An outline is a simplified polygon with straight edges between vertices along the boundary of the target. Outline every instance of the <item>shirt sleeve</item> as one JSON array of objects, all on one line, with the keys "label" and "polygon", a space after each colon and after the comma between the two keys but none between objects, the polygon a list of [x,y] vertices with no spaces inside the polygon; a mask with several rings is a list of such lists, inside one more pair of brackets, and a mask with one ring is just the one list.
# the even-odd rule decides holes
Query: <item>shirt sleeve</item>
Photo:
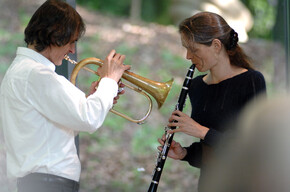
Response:
[{"label": "shirt sleeve", "polygon": [[[252,74],[250,81],[251,81],[251,85],[252,89],[248,89],[253,91],[249,91],[249,93],[250,97],[256,97],[260,95],[261,94],[266,93],[266,85],[264,77],[259,71],[254,71],[253,76]],[[253,98],[249,98],[251,99]]]},{"label": "shirt sleeve", "polygon": [[192,166],[199,168],[201,167],[202,153],[202,146],[201,142],[194,142],[196,143],[192,143],[189,147],[185,147],[186,151],[187,149],[187,155],[180,161],[186,161]]},{"label": "shirt sleeve", "polygon": [[208,146],[212,147],[216,146],[217,143],[221,140],[222,134],[222,133],[214,129],[209,129],[209,130],[205,136],[204,140],[204,144],[208,145]]},{"label": "shirt sleeve", "polygon": [[186,161],[192,166],[199,168],[201,167],[202,155],[202,143],[212,147],[216,146],[217,144],[221,139],[223,135],[223,134],[218,131],[217,131],[214,129],[209,129],[203,141],[201,142],[196,142],[189,146],[184,148],[187,150],[187,154],[182,161]]},{"label": "shirt sleeve", "polygon": [[112,107],[113,103],[113,99],[117,94],[118,85],[114,80],[107,78],[103,78],[100,82],[97,91],[87,98],[84,93],[65,78],[57,74],[53,71],[47,68],[38,67],[31,71],[26,87],[26,93],[28,102],[37,110],[50,121],[66,128],[72,129],[76,131],[83,131],[92,132],[101,126],[108,112]]}]

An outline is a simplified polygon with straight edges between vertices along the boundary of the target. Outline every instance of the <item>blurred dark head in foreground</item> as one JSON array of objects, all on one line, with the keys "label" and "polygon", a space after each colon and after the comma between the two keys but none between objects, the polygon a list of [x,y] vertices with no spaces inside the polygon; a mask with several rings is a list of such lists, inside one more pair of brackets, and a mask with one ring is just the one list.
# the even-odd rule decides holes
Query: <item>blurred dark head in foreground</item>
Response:
[{"label": "blurred dark head in foreground", "polygon": [[290,95],[285,95],[276,97],[269,99],[261,98],[257,104],[248,106],[238,121],[238,129],[226,150],[221,149],[226,146],[221,143],[222,147],[217,151],[219,158],[214,160],[211,167],[207,170],[208,184],[208,191],[211,192],[290,192],[290,114]]}]

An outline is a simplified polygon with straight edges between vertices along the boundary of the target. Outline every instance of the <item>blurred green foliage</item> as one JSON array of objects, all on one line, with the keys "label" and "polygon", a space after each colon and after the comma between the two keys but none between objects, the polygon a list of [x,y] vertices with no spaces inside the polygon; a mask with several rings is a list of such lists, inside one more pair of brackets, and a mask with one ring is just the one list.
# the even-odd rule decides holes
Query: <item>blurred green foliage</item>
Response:
[{"label": "blurred green foliage", "polygon": [[129,14],[128,10],[130,10],[130,6],[131,0],[100,0],[94,1],[80,0],[76,0],[77,4],[83,5],[92,9],[97,10],[103,13],[108,13],[114,15],[125,16]]},{"label": "blurred green foliage", "polygon": [[156,22],[160,24],[172,24],[172,20],[171,22],[169,15],[168,17],[168,12],[171,2],[171,0],[148,0],[144,1],[144,0],[142,2],[142,18],[146,21]]},{"label": "blurred green foliage", "polygon": [[[21,33],[10,33],[9,31],[2,29],[0,29],[0,39],[2,49],[1,47],[0,51],[0,58],[6,56],[10,56],[10,58],[13,58],[15,54],[15,51],[17,47],[17,45],[21,45],[24,44],[23,41],[24,35]],[[7,69],[8,69],[9,65],[7,65],[7,61],[5,59],[1,59],[0,62],[0,74],[4,74]],[[11,62],[10,60],[9,62]]]},{"label": "blurred green foliage", "polygon": [[[148,0],[144,1],[141,0],[142,6],[141,12],[141,16],[142,20],[149,22],[156,22],[162,24],[173,24],[169,16],[168,18],[168,10],[170,6],[171,0]],[[102,0],[92,1],[80,0],[76,0],[77,3],[84,6],[89,7],[94,10],[97,10],[101,12],[101,13],[105,13],[118,16],[129,17],[130,13],[131,4],[131,0]]]},{"label": "blurred green foliage", "polygon": [[252,29],[249,33],[250,38],[251,37],[267,39],[272,39],[273,33],[272,34],[272,29],[275,24],[275,20],[277,11],[277,1],[279,0],[241,0],[246,6],[249,9],[253,16],[254,20],[254,25]]},{"label": "blurred green foliage", "polygon": [[[272,33],[272,29],[275,23],[275,19],[277,10],[277,4],[278,0],[241,0],[250,11],[254,18],[254,25],[252,29],[249,33],[250,37],[258,38],[271,39],[273,35]],[[171,5],[171,0],[142,0],[141,16],[141,20],[149,22],[154,22],[165,25],[173,23],[169,16],[169,9]],[[92,1],[76,0],[77,3],[84,6],[89,7],[94,10],[100,11],[100,12],[108,14],[126,17],[130,17],[130,12],[131,0],[117,0],[119,1],[111,0],[104,0]]]}]

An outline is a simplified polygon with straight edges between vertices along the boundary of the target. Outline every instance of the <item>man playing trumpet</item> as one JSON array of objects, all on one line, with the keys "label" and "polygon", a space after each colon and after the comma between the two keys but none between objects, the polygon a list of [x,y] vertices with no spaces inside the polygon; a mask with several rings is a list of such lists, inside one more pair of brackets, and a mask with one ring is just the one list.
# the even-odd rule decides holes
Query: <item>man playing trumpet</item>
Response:
[{"label": "man playing trumpet", "polygon": [[[94,132],[101,126],[108,112],[117,100],[118,83],[124,71],[131,67],[123,64],[125,56],[117,53],[113,49],[106,58],[103,66],[98,68],[98,73],[101,79],[98,83],[92,83],[91,93],[88,97],[65,78],[55,73],[55,66],[61,65],[64,56],[70,53],[75,53],[75,44],[85,31],[85,26],[81,17],[71,6],[61,0],[48,0],[37,9],[25,30],[25,41],[28,47],[18,47],[15,59],[7,71],[1,85],[0,96],[0,126],[4,134],[7,156],[7,171],[8,177],[17,179],[18,192],[33,192],[40,191],[44,192],[73,191],[78,191],[81,166],[74,141],[75,133],[81,131]],[[93,89],[98,84],[97,90]]]}]

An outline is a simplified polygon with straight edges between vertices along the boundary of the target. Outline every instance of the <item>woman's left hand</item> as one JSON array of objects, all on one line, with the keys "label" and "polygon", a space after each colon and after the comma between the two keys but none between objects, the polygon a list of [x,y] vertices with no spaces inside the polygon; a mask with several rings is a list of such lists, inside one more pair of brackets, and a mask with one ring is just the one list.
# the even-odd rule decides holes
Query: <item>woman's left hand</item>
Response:
[{"label": "woman's left hand", "polygon": [[[176,129],[170,130],[168,130],[168,133],[172,134],[173,133],[180,132],[202,139],[204,139],[205,136],[209,129],[209,128],[206,127],[201,125],[195,121],[190,117],[186,114],[180,111],[176,110],[177,111],[174,111],[169,119],[168,127],[176,127]],[[176,121],[178,122],[173,122]]]}]

